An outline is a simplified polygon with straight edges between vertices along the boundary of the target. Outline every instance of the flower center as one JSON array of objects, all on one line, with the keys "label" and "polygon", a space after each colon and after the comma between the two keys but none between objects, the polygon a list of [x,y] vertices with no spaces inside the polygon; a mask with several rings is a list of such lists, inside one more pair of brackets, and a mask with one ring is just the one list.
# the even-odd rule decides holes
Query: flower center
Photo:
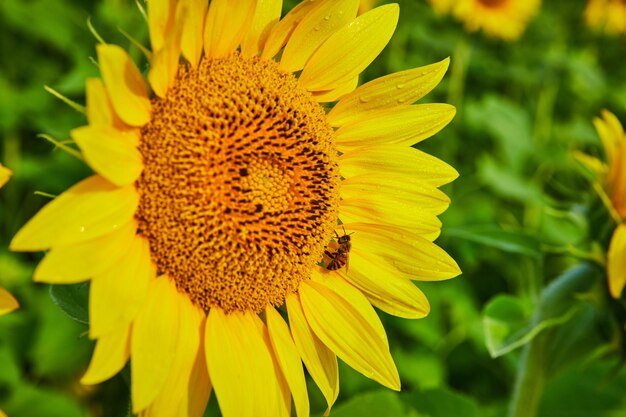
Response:
[{"label": "flower center", "polygon": [[301,280],[309,278],[311,269],[320,260],[337,222],[340,179],[332,130],[321,107],[297,82],[296,78],[281,71],[273,61],[233,54],[227,57],[203,60],[196,71],[181,64],[176,80],[164,99],[154,98],[152,119],[142,130],[139,148],[144,160],[144,172],[136,184],[140,197],[140,204],[136,215],[140,230],[149,240],[152,257],[160,272],[175,281],[179,291],[186,293],[195,304],[206,310],[217,306],[228,312],[237,310],[260,312],[269,305],[281,305],[288,293],[296,291]]},{"label": "flower center", "polygon": [[479,0],[480,3],[487,7],[496,8],[506,3],[507,3],[508,0]]}]

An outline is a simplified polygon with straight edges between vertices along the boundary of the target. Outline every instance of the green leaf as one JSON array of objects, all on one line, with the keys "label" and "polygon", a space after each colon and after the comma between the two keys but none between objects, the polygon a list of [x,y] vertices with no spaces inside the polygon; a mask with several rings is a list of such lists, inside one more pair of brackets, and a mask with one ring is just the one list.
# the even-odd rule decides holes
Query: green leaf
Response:
[{"label": "green leaf", "polygon": [[483,312],[483,327],[485,334],[485,343],[492,357],[499,357],[526,344],[544,330],[572,322],[573,318],[580,317],[579,312],[588,307],[588,302],[580,296],[588,290],[596,280],[599,271],[595,268],[586,264],[582,264],[566,272],[553,281],[544,289],[540,300],[531,316],[532,308],[516,297],[509,295],[498,295],[488,303]]},{"label": "green leaf", "polygon": [[509,295],[498,295],[488,303],[484,311],[483,320],[483,326],[485,333],[485,342],[490,354],[494,358],[501,356],[527,343],[543,330],[566,322],[572,318],[577,309],[575,306],[568,310],[564,314],[554,317],[546,318],[537,322],[530,323],[530,309],[519,298]]},{"label": "green leaf", "polygon": [[408,410],[401,399],[399,394],[386,390],[378,390],[363,394],[357,395],[342,403],[333,408],[332,413],[332,417],[356,417],[365,416],[388,417],[396,417],[400,416],[407,417],[416,417],[419,415],[412,410]]},{"label": "green leaf", "polygon": [[437,417],[478,417],[478,406],[472,398],[452,391],[444,388],[439,388],[435,389],[427,390],[417,393],[409,393],[403,395],[403,399],[418,412],[420,416]]},{"label": "green leaf", "polygon": [[50,285],[50,295],[54,303],[58,306],[68,315],[74,320],[80,323],[87,324],[89,323],[88,301],[89,295],[89,283],[78,283],[80,284],[62,285]]},{"label": "green leaf", "polygon": [[83,417],[88,414],[73,400],[69,396],[47,389],[38,388],[28,385],[23,385],[14,391],[9,402],[2,406],[9,416],[48,417]]},{"label": "green leaf", "polygon": [[504,230],[495,225],[485,225],[483,226],[469,226],[446,229],[443,230],[446,236],[459,238],[469,240],[507,252],[516,253],[538,258],[542,256],[542,254],[539,241],[534,237],[523,232]]}]

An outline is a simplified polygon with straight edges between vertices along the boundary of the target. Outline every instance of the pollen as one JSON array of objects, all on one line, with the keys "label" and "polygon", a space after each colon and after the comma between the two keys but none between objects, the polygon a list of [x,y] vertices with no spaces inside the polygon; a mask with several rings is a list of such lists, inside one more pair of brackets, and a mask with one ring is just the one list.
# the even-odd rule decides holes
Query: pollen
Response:
[{"label": "pollen", "polygon": [[144,170],[136,185],[141,200],[136,215],[140,231],[149,241],[152,258],[161,274],[174,281],[179,291],[188,294],[193,303],[207,310],[217,306],[226,311],[261,311],[269,305],[281,305],[288,294],[296,291],[301,280],[310,278],[311,270],[320,259],[337,223],[340,179],[332,129],[326,120],[324,109],[299,85],[295,77],[280,70],[276,63],[256,57],[247,59],[237,53],[223,58],[206,59],[194,70],[181,63],[175,82],[165,97],[153,99],[152,120],[142,128],[139,148],[144,160]]}]

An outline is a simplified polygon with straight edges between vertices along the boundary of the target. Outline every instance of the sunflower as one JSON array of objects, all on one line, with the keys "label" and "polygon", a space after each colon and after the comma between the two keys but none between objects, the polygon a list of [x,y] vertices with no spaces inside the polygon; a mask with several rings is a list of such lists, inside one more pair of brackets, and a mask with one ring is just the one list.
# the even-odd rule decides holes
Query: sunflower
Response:
[{"label": "sunflower", "polygon": [[585,9],[584,15],[586,21],[589,26],[601,29],[610,34],[626,34],[626,0],[589,0]]},{"label": "sunflower", "polygon": [[626,134],[618,118],[611,112],[604,110],[599,118],[594,118],[594,124],[602,142],[607,159],[606,163],[594,157],[580,153],[576,153],[576,158],[595,173],[600,179],[602,192],[607,198],[610,211],[618,225],[614,231],[609,246],[607,260],[607,268],[608,284],[611,295],[615,298],[619,298],[626,284],[626,226],[623,222],[626,217]]},{"label": "sunflower", "polygon": [[8,182],[12,175],[12,171],[8,168],[0,164],[0,188],[1,188]]},{"label": "sunflower", "polygon": [[[19,307],[17,300],[7,291],[4,288],[0,287],[0,316],[11,312]],[[12,171],[6,167],[0,164],[0,188],[2,188],[9,180],[12,175]],[[2,415],[2,411],[0,409],[0,416]]]},{"label": "sunflower", "polygon": [[450,0],[428,0],[437,13],[451,13],[459,20],[465,23],[466,29],[470,31],[482,30],[489,36],[510,41],[517,40],[523,33],[528,23],[537,13],[541,4],[541,0],[460,0],[456,1]]},{"label": "sunflower", "polygon": [[410,280],[443,280],[460,274],[457,264],[433,242],[442,228],[437,216],[447,208],[450,200],[437,188],[458,176],[453,167],[410,146],[436,133],[452,120],[456,110],[448,104],[411,104],[432,90],[446,73],[448,60],[382,77],[357,88],[358,77],[390,40],[400,15],[397,4],[382,5],[356,18],[359,0],[303,2],[280,19],[281,1],[150,1],[147,14],[151,47],[147,83],[122,47],[103,43],[96,46],[101,78],[86,80],[86,125],[70,132],[85,161],[96,172],[51,201],[18,232],[10,246],[15,251],[48,251],[34,272],[35,281],[57,284],[90,281],[90,337],[97,340],[92,360],[81,382],[94,385],[114,376],[130,358],[132,411],[144,415],[201,415],[213,389],[224,417],[290,415],[292,397],[298,416],[310,415],[303,363],[331,407],[339,394],[337,356],[360,373],[394,390],[401,388],[384,329],[372,305],[398,317],[421,318],[430,312],[426,297]]}]

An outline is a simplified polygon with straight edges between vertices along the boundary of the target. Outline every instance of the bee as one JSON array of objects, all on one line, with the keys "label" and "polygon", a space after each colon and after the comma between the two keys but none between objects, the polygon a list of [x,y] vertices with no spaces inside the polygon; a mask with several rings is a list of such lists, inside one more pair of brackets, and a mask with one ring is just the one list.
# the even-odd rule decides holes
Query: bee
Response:
[{"label": "bee", "polygon": [[325,249],[324,254],[331,260],[326,264],[326,269],[331,270],[337,270],[345,265],[347,273],[349,265],[349,253],[351,249],[351,239],[350,235],[353,233],[347,234],[344,227],[342,226],[344,233],[341,237],[335,230],[337,240],[338,248],[334,252],[330,252]]}]

